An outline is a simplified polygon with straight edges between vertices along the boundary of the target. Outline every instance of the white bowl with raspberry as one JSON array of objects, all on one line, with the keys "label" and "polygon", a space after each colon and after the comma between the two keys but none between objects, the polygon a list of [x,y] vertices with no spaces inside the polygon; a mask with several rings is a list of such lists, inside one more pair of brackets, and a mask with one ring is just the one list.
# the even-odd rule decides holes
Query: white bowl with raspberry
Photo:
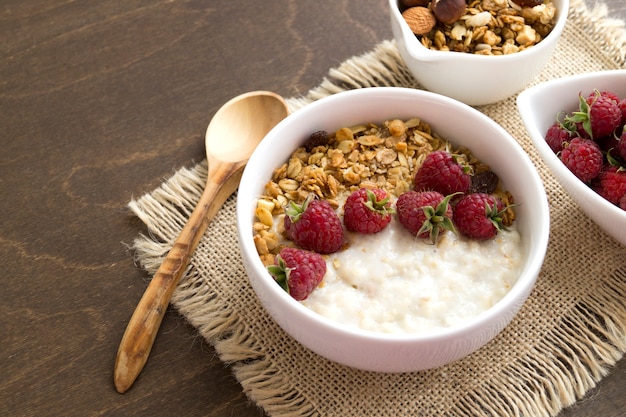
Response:
[{"label": "white bowl with raspberry", "polygon": [[[358,369],[381,372],[412,372],[441,366],[469,355],[487,343],[506,327],[524,303],[534,285],[544,260],[549,234],[549,213],[545,191],[537,171],[527,155],[519,145],[503,128],[480,112],[460,102],[438,94],[414,89],[380,87],[361,89],[339,93],[319,100],[291,114],[268,133],[253,154],[244,172],[238,192],[237,223],[242,257],[251,284],[264,308],[280,327],[305,347],[330,360]],[[521,238],[522,259],[519,276],[503,298],[479,315],[460,324],[426,333],[388,333],[362,329],[336,322],[313,311],[286,292],[272,277],[259,257],[253,237],[253,228],[258,201],[275,169],[283,164],[298,146],[302,146],[311,133],[321,129],[332,132],[339,128],[394,119],[408,120],[417,117],[429,123],[433,131],[457,145],[466,145],[477,158],[490,166],[517,201],[515,224]]]},{"label": "white bowl with raspberry", "polygon": [[[611,92],[622,99],[626,99],[626,70],[613,70],[587,73],[566,77],[545,82],[527,89],[518,96],[517,103],[520,114],[530,137],[542,159],[570,196],[589,217],[609,235],[626,246],[626,211],[619,207],[619,201],[611,202],[594,190],[598,177],[585,182],[575,175],[561,160],[559,154],[554,151],[546,141],[546,134],[561,112],[561,120],[567,114],[579,110],[579,93],[586,97],[596,90],[600,92]],[[620,165],[625,165],[626,155],[622,157],[615,155]],[[605,147],[604,151],[617,147],[616,142]],[[616,153],[616,149],[610,152]],[[626,185],[622,185],[622,190]]]},{"label": "white bowl with raspberry", "polygon": [[[483,55],[467,52],[435,50],[425,47],[412,31],[401,12],[403,0],[389,0],[391,27],[401,55],[410,71],[417,81],[428,90],[454,98],[470,105],[483,105],[493,103],[512,96],[526,87],[548,62],[559,40],[566,22],[569,6],[569,0],[552,0],[556,10],[554,26],[550,33],[531,47],[517,52],[500,55]],[[463,28],[462,42],[469,38],[469,33],[478,29]],[[503,7],[510,9],[508,2],[503,2]],[[446,31],[450,32],[451,24]],[[492,4],[499,3],[493,0]]]}]

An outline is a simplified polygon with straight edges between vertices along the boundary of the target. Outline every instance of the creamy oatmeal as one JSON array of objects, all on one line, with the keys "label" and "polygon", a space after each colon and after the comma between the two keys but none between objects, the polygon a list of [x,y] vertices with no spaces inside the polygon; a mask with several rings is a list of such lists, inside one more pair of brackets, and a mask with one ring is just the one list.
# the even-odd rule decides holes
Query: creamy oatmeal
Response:
[{"label": "creamy oatmeal", "polygon": [[436,246],[411,236],[397,221],[392,221],[383,231],[374,235],[361,235],[349,234],[350,246],[347,250],[330,255],[327,259],[328,268],[322,285],[318,288],[302,303],[316,312],[337,322],[365,329],[389,333],[422,333],[461,324],[487,310],[502,298],[516,281],[523,263],[519,234],[514,227],[508,232],[501,233],[493,240],[481,242],[460,238],[449,232],[444,233]]}]

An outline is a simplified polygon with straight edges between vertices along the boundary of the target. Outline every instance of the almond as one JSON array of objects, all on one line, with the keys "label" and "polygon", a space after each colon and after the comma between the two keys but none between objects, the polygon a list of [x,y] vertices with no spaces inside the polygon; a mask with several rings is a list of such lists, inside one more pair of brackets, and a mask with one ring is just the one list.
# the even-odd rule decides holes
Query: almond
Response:
[{"label": "almond", "polygon": [[423,35],[432,30],[436,23],[436,19],[431,10],[425,7],[417,6],[419,7],[412,7],[404,11],[402,15],[413,33],[417,35]]}]

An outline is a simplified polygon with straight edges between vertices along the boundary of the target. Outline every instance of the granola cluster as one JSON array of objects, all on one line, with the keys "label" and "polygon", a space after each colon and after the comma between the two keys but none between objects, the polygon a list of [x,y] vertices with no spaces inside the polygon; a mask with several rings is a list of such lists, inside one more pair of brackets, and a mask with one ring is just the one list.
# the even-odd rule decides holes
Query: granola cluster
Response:
[{"label": "granola cluster", "polygon": [[440,22],[428,33],[418,37],[423,45],[427,48],[435,50],[463,52],[484,55],[504,55],[518,52],[536,45],[551,32],[555,25],[556,19],[556,8],[552,0],[547,0],[542,4],[532,7],[523,7],[510,0],[473,0],[468,3],[465,15],[453,24],[444,24]]},{"label": "granola cluster", "polygon": [[[259,199],[255,213],[254,236],[257,251],[266,265],[272,264],[276,253],[283,247],[282,233],[284,209],[291,201],[301,203],[311,194],[326,200],[335,208],[339,208],[341,199],[358,188],[381,188],[386,190],[395,198],[412,188],[414,174],[428,153],[437,150],[446,150],[455,154],[463,164],[469,165],[474,174],[489,171],[489,167],[475,158],[467,148],[454,146],[449,142],[432,132],[428,124],[416,117],[405,121],[396,119],[381,123],[344,127],[326,136],[324,142],[312,137],[308,143],[314,142],[312,146],[304,145],[296,149],[285,163],[276,169],[265,187],[264,193]],[[502,191],[502,198],[506,205],[513,201],[511,195]]]}]

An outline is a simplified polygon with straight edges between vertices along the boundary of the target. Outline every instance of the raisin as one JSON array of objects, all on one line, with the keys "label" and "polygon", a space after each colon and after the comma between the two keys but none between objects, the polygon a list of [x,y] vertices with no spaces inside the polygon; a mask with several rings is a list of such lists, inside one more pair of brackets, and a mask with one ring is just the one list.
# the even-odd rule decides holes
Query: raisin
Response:
[{"label": "raisin", "polygon": [[427,6],[430,2],[430,0],[401,0],[400,3],[402,9],[406,9],[411,7],[422,6]]},{"label": "raisin", "polygon": [[313,148],[319,146],[323,146],[327,145],[329,140],[329,136],[327,132],[323,130],[315,132],[311,134],[305,143],[304,146],[307,152],[311,152]]},{"label": "raisin", "polygon": [[499,179],[495,173],[491,171],[484,171],[476,174],[471,177],[471,183],[469,191],[471,193],[485,193],[489,194],[493,193],[496,189]]},{"label": "raisin", "polygon": [[538,5],[543,4],[543,0],[512,0],[513,2],[522,7],[534,7]]}]

